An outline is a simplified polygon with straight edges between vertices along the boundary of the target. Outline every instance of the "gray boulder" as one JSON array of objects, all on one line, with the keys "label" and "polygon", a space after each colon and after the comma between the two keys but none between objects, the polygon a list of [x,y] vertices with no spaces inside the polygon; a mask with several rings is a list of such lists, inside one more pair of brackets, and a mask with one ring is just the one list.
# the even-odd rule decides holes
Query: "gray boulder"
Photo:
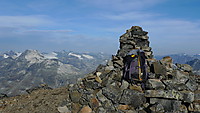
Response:
[{"label": "gray boulder", "polygon": [[158,108],[156,109],[163,110],[162,107],[163,107],[165,112],[178,112],[180,110],[181,102],[182,101],[172,100],[164,99],[154,98],[150,98],[150,104],[157,105],[156,108],[158,105]]},{"label": "gray boulder", "polygon": [[102,93],[103,95],[114,103],[118,103],[120,101],[121,97],[121,96],[123,92],[120,88],[110,85],[111,86],[105,87],[102,89]]},{"label": "gray boulder", "polygon": [[120,101],[121,104],[130,105],[134,107],[138,107],[145,103],[146,102],[146,98],[145,98],[143,93],[138,92],[134,90],[128,89],[124,90],[124,91]]},{"label": "gray boulder", "polygon": [[149,89],[156,89],[156,90],[160,89],[164,89],[165,87],[165,85],[158,79],[148,79],[146,83],[146,88]]},{"label": "gray boulder", "polygon": [[161,98],[170,99],[179,100],[183,100],[183,95],[179,92],[175,90],[146,90],[145,93],[145,97],[156,98]]}]

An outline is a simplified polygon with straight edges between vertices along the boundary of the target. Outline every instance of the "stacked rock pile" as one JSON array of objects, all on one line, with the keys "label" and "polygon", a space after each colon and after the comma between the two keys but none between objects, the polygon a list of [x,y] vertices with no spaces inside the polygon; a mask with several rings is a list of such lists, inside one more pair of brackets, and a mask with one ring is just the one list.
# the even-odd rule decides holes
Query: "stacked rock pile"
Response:
[{"label": "stacked rock pile", "polygon": [[151,42],[148,41],[149,37],[147,36],[148,32],[144,31],[143,30],[141,27],[137,26],[132,26],[132,28],[126,31],[126,33],[121,36],[120,39],[120,49],[118,51],[117,56],[124,57],[125,57],[128,52],[134,49],[140,49],[145,51],[147,58],[151,58],[153,57],[152,53],[154,52],[151,51],[151,47],[149,47],[149,43]]},{"label": "stacked rock pile", "polygon": [[[181,113],[196,112],[200,112],[200,85],[198,80],[193,75],[191,66],[184,64],[173,64],[173,60],[169,57],[165,57],[161,60],[153,59],[151,48],[149,47],[149,43],[148,39],[147,32],[143,31],[141,27],[135,26],[128,30],[125,34],[120,37],[120,48],[117,55],[113,56],[111,61],[108,62],[107,65],[100,65],[94,72],[89,74],[86,78],[80,79],[77,84],[73,84],[69,85],[69,97],[58,107],[58,111],[62,113],[67,112],[78,113],[76,112],[85,113],[147,113],[161,113],[166,112],[170,113],[174,112]],[[141,49],[145,51],[147,58],[148,66],[149,78],[145,84],[145,90],[142,90],[140,85],[131,84],[124,80],[122,80],[123,70],[124,65],[123,60],[124,56],[130,51],[136,48]]]}]

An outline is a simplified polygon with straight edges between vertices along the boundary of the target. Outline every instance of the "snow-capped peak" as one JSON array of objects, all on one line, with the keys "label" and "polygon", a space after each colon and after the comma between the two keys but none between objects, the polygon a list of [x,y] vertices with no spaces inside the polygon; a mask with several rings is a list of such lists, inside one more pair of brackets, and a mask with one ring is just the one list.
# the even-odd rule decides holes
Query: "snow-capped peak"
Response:
[{"label": "snow-capped peak", "polygon": [[22,54],[24,55],[25,59],[31,63],[40,63],[45,59],[44,56],[43,56],[36,50],[27,50],[23,53]]},{"label": "snow-capped peak", "polygon": [[72,53],[70,53],[67,55],[77,57],[79,59],[83,59],[81,55],[79,55]]}]

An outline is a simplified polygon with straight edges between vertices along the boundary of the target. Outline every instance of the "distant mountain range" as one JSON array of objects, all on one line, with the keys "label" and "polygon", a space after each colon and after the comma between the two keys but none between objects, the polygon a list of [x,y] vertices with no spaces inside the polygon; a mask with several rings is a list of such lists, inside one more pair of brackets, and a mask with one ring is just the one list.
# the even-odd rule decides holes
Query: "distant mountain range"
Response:
[{"label": "distant mountain range", "polygon": [[75,83],[77,78],[82,78],[85,74],[90,72],[94,70],[100,64],[104,64],[110,59],[110,55],[108,55],[101,53],[79,53],[62,51],[62,52],[40,53],[36,50],[27,50],[23,53],[11,51],[0,54],[0,93],[5,93],[9,95],[16,95],[25,93],[26,90],[32,87],[39,86],[37,85],[43,84],[47,84],[51,87],[54,88],[66,85],[71,83]]},{"label": "distant mountain range", "polygon": [[193,71],[196,75],[200,75],[200,59],[196,59],[189,61],[185,64],[188,64],[192,66],[193,67]]},{"label": "distant mountain range", "polygon": [[[102,53],[80,53],[69,51],[54,52],[46,53],[41,53],[36,50],[27,50],[21,53],[13,51],[5,52],[0,54],[0,93],[5,93],[9,95],[16,95],[25,93],[27,89],[37,86],[41,84],[47,84],[51,87],[54,88],[66,85],[71,83],[75,83],[78,78],[82,78],[88,73],[94,71],[99,64],[105,64],[109,60],[111,55]],[[175,54],[171,55],[164,55],[167,56],[172,56],[174,63],[187,64],[192,66],[196,74],[200,75],[200,54],[195,55],[179,54]],[[156,59],[161,59],[165,56],[155,56]]]}]

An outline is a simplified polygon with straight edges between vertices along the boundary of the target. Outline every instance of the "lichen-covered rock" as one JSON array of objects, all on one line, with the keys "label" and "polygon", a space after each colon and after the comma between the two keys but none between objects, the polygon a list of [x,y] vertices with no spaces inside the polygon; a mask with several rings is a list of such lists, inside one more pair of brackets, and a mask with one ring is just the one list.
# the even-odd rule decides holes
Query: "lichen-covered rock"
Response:
[{"label": "lichen-covered rock", "polygon": [[187,64],[176,64],[178,68],[182,70],[187,72],[191,72],[193,70],[191,66]]},{"label": "lichen-covered rock", "polygon": [[175,90],[146,90],[145,93],[145,97],[156,98],[161,98],[172,99],[179,100],[183,100],[183,95],[179,92]]},{"label": "lichen-covered rock", "polygon": [[186,83],[180,83],[174,80],[162,80],[162,82],[166,85],[166,89],[169,90],[170,90],[174,89],[180,91],[188,89],[187,88],[185,84]]},{"label": "lichen-covered rock", "polygon": [[[150,104],[157,105],[159,105],[159,109],[158,108],[156,108],[161,111],[162,109],[163,111],[162,107],[163,107],[165,112],[178,112],[180,110],[181,102],[182,101],[172,100],[164,99],[154,98],[150,98]],[[154,106],[157,107],[158,107],[158,106]]]},{"label": "lichen-covered rock", "polygon": [[197,81],[192,80],[188,80],[188,83],[187,81],[186,85],[188,89],[188,90],[193,91],[197,90],[198,86],[199,85],[195,82]]},{"label": "lichen-covered rock", "polygon": [[129,83],[127,81],[123,80],[122,83],[121,87],[119,87],[123,90],[128,88],[129,87]]},{"label": "lichen-covered rock", "polygon": [[164,113],[165,112],[164,108],[161,104],[157,103],[153,105],[150,107],[150,109],[151,113]]},{"label": "lichen-covered rock", "polygon": [[138,107],[145,103],[146,102],[146,98],[145,98],[143,93],[138,92],[134,90],[128,89],[124,90],[124,91],[121,98],[120,102],[121,104],[130,105],[134,107]]},{"label": "lichen-covered rock", "polygon": [[119,103],[119,102],[121,98],[121,96],[123,92],[124,91],[119,88],[111,85],[102,89],[102,92],[105,97],[109,99],[114,103]]},{"label": "lichen-covered rock", "polygon": [[189,91],[180,91],[180,92],[183,96],[183,101],[186,102],[191,103],[195,100],[195,96],[193,92]]},{"label": "lichen-covered rock", "polygon": [[74,91],[70,92],[70,97],[71,101],[75,103],[79,102],[79,98],[80,99],[82,94],[77,91]]},{"label": "lichen-covered rock", "polygon": [[154,89],[158,90],[159,89],[163,89],[164,90],[165,89],[165,85],[160,81],[162,80],[156,79],[148,79],[146,83],[146,88],[149,89]]},{"label": "lichen-covered rock", "polygon": [[137,85],[131,84],[130,86],[129,84],[129,89],[134,90],[139,92],[143,92],[143,91],[142,87]]},{"label": "lichen-covered rock", "polygon": [[153,73],[154,73],[158,75],[160,75],[165,76],[167,71],[165,66],[161,64],[161,63],[157,61],[158,62],[153,62],[153,71],[152,69]]}]

